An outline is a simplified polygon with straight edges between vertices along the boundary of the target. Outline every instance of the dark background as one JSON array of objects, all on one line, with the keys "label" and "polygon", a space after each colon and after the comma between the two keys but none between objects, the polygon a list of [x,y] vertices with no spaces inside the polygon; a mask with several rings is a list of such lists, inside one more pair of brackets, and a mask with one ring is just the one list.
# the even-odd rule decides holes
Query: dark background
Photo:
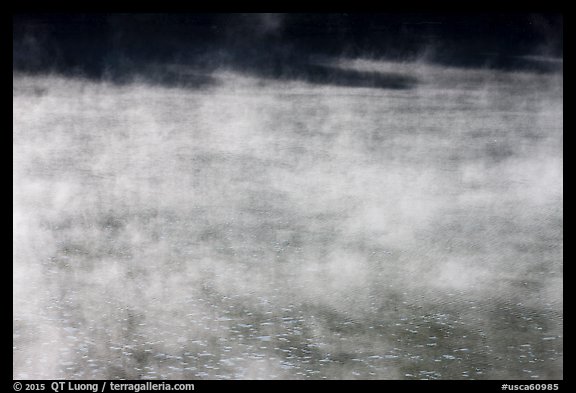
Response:
[{"label": "dark background", "polygon": [[525,69],[542,72],[557,70],[561,62],[547,60],[548,57],[562,57],[563,37],[563,16],[557,13],[401,13],[225,14],[221,13],[137,14],[87,14],[27,13],[13,14],[13,70],[23,72],[57,72],[79,74],[89,77],[116,77],[145,72],[147,66],[170,63],[186,64],[208,71],[224,65],[276,78],[291,73],[315,73],[320,70],[306,68],[313,58],[325,56],[366,57],[381,59],[411,59],[423,57],[430,62],[463,67],[487,67],[511,70]]}]

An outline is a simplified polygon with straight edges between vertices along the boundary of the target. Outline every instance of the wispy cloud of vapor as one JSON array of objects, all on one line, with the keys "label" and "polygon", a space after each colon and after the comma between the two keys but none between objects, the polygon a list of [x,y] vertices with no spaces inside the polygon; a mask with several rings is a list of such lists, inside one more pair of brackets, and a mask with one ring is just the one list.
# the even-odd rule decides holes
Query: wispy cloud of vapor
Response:
[{"label": "wispy cloud of vapor", "polygon": [[[375,89],[246,76],[227,70],[209,75],[219,83],[196,89],[133,82],[124,85],[55,76],[14,76],[13,112],[14,116],[14,301],[14,378],[164,378],[251,379],[348,378],[541,379],[562,377],[562,132],[562,73],[549,74],[441,67],[419,62],[394,63],[362,59],[338,60],[331,66],[357,71],[407,74],[419,83],[406,89]],[[257,15],[264,32],[282,29],[282,14]]]},{"label": "wispy cloud of vapor", "polygon": [[283,27],[283,23],[284,15],[280,13],[260,13],[256,14],[256,18],[260,23],[262,30],[267,33],[276,33],[281,32]]}]

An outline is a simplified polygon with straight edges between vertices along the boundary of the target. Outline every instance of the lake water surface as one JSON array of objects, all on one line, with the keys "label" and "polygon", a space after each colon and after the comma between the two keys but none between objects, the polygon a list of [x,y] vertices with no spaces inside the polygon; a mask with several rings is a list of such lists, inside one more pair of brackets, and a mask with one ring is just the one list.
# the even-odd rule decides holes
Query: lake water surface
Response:
[{"label": "lake water surface", "polygon": [[400,73],[417,82],[405,88],[374,88],[316,84],[307,81],[263,79],[223,70],[209,76],[215,82],[199,88],[169,87],[140,82],[116,84],[61,77],[14,75],[13,102],[14,126],[13,379],[553,379],[563,378],[562,173],[563,104],[562,75],[454,69],[415,63],[386,63],[358,60],[338,64],[346,69]]}]

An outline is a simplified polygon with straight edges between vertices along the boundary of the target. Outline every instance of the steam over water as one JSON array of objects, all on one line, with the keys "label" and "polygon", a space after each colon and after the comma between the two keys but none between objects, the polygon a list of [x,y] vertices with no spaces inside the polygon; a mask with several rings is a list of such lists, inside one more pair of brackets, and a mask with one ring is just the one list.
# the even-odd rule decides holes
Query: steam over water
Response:
[{"label": "steam over water", "polygon": [[14,74],[13,93],[14,137],[13,378],[117,379],[550,379],[563,377],[562,212],[562,74],[452,68],[420,62],[384,62],[364,60],[334,61],[325,68],[346,75],[390,75],[395,83],[377,88],[354,83],[330,84],[303,78],[271,78],[220,68],[206,76],[182,66],[170,69],[182,78],[206,81],[194,87],[134,81],[123,84],[46,74]]}]

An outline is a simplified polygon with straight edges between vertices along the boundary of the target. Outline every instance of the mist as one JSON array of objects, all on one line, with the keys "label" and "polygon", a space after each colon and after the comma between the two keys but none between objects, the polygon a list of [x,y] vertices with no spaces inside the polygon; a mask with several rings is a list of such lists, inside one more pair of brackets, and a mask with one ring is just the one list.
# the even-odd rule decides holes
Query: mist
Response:
[{"label": "mist", "polygon": [[561,379],[563,375],[563,79],[561,58],[551,56],[550,33],[524,67],[447,63],[423,49],[403,58],[381,56],[371,52],[337,54],[308,51],[297,59],[298,39],[281,46],[272,56],[246,60],[225,44],[240,26],[251,25],[248,37],[273,42],[290,30],[290,15],[260,14],[222,23],[228,28],[209,50],[191,60],[185,56],[140,64],[125,59],[97,77],[81,67],[65,73],[59,65],[25,68],[27,53],[15,60],[13,79],[13,379]]}]

